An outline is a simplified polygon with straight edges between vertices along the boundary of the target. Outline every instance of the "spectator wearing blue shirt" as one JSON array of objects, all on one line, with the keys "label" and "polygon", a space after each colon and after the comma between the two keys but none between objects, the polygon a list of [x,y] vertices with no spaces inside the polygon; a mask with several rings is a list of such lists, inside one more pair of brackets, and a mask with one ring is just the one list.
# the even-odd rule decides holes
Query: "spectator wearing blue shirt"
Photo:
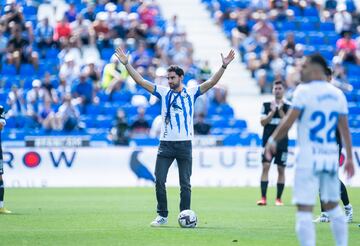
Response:
[{"label": "spectator wearing blue shirt", "polygon": [[75,82],[75,84],[73,88],[73,97],[74,99],[78,99],[79,104],[81,113],[86,113],[86,106],[92,103],[93,101],[94,93],[93,86],[91,82],[86,76],[84,73],[81,73],[79,78],[80,79]]},{"label": "spectator wearing blue shirt", "polygon": [[55,43],[53,39],[54,32],[54,28],[53,27],[49,25],[49,20],[47,17],[37,24],[35,31],[35,41],[39,50],[44,50],[44,48],[48,48],[52,47]]},{"label": "spectator wearing blue shirt", "polygon": [[67,19],[69,22],[70,23],[76,20],[76,17],[77,13],[76,8],[74,3],[70,3],[69,8],[65,13],[65,15],[67,18]]}]

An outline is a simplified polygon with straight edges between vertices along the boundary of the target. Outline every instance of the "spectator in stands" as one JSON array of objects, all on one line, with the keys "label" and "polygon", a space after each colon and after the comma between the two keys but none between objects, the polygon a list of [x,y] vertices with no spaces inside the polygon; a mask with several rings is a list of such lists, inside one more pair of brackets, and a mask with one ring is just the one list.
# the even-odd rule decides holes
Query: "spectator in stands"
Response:
[{"label": "spectator in stands", "polygon": [[152,58],[151,57],[149,53],[146,49],[146,44],[144,41],[140,41],[136,50],[131,54],[133,61],[134,67],[136,67],[136,68],[140,66],[147,68],[151,63]]},{"label": "spectator in stands", "polygon": [[199,113],[196,119],[195,118],[194,130],[194,134],[197,135],[206,135],[210,134],[211,125],[205,122],[205,115],[203,113]]},{"label": "spectator in stands", "polygon": [[72,33],[69,22],[66,16],[64,15],[61,21],[58,22],[55,28],[54,35],[54,41],[59,42],[59,43],[62,42],[62,39],[69,39]]},{"label": "spectator in stands", "polygon": [[57,104],[59,101],[57,93],[52,83],[51,78],[51,74],[48,72],[46,72],[44,76],[43,82],[42,85],[43,90],[45,94],[46,101],[49,101],[54,104]]},{"label": "spectator in stands", "polygon": [[76,66],[81,67],[82,63],[82,55],[76,39],[75,37],[71,37],[68,39],[63,39],[61,42],[61,50],[58,54],[58,57],[60,65],[61,66],[65,63],[66,57],[71,57]]},{"label": "spectator in stands", "polygon": [[46,49],[52,47],[55,43],[53,39],[54,33],[54,29],[49,23],[49,19],[46,17],[37,24],[35,31],[35,41],[37,45],[37,46],[42,53],[42,58],[43,56],[44,58]]},{"label": "spectator in stands", "polygon": [[135,116],[135,121],[132,123],[130,127],[131,131],[131,136],[134,137],[145,137],[149,136],[150,125],[146,119],[145,118],[145,108],[141,107],[138,107],[137,113],[138,113],[136,117]]},{"label": "spectator in stands", "polygon": [[79,67],[75,62],[74,58],[71,54],[67,54],[64,60],[66,62],[60,66],[59,75],[60,79],[64,79],[65,80],[67,85],[72,86],[73,82],[77,79],[80,73]]},{"label": "spectator in stands", "polygon": [[127,19],[128,21],[128,15],[126,12],[122,11],[123,12],[118,13],[117,20],[116,24],[114,26],[111,31],[113,32],[111,34],[112,38],[120,38],[124,40],[126,37],[128,33],[128,24]]},{"label": "spectator in stands", "polygon": [[14,1],[9,1],[4,7],[3,13],[4,13],[1,17],[1,22],[4,23],[5,27],[6,27],[5,31],[9,33],[14,25],[19,26],[23,31],[24,29],[25,31],[27,28],[30,35],[33,31],[29,29],[33,29],[30,23],[25,23],[25,20],[21,10],[21,6]]},{"label": "spectator in stands", "polygon": [[84,19],[82,14],[78,14],[75,21],[73,21],[70,25],[72,32],[72,37],[74,37],[77,41],[77,45],[78,47],[82,47],[84,45],[95,44],[95,32],[93,29],[91,21]]},{"label": "spectator in stands", "polygon": [[339,34],[343,35],[345,33],[343,32],[347,32],[351,31],[352,23],[352,17],[350,13],[346,11],[346,5],[344,4],[339,4],[337,7],[337,11],[335,15],[334,16],[335,31]]},{"label": "spectator in stands", "polygon": [[286,34],[286,36],[285,40],[282,41],[283,53],[289,56],[293,56],[295,52],[295,45],[296,45],[295,41],[294,34],[293,32],[290,32]]},{"label": "spectator in stands", "polygon": [[213,105],[217,106],[228,103],[227,102],[227,91],[226,87],[218,85],[217,87],[214,87],[214,95],[212,99],[212,101]]},{"label": "spectator in stands", "polygon": [[96,15],[96,19],[93,23],[93,27],[95,31],[96,35],[97,45],[98,49],[100,50],[104,48],[110,48],[110,38],[111,36],[110,29],[107,22],[107,16],[105,12],[100,12]]},{"label": "spectator in stands", "polygon": [[5,29],[4,25],[1,25],[0,23],[0,71],[2,66],[3,60],[4,56],[5,57],[7,50],[8,39],[4,34],[4,29]]},{"label": "spectator in stands", "polygon": [[105,6],[106,21],[109,28],[110,29],[111,29],[116,25],[118,16],[117,15],[116,10],[117,8],[115,4],[111,2],[107,3]]},{"label": "spectator in stands", "polygon": [[37,79],[34,79],[32,83],[32,89],[28,91],[26,95],[27,109],[27,116],[29,116],[31,120],[29,123],[29,127],[31,128],[35,128],[39,127],[39,111],[40,113],[43,108],[45,99],[45,92],[41,87],[41,81]]},{"label": "spectator in stands", "polygon": [[72,1],[69,5],[69,8],[64,14],[69,22],[70,23],[76,20],[77,12],[75,4]]},{"label": "spectator in stands", "polygon": [[83,9],[80,13],[82,14],[84,18],[92,22],[95,21],[96,17],[95,9],[95,5],[94,3],[90,1],[91,2],[87,2],[87,7]]},{"label": "spectator in stands", "polygon": [[157,15],[158,14],[157,9],[152,6],[153,2],[149,1],[145,1],[144,3],[139,6],[138,11],[141,21],[146,24],[148,28],[152,28],[155,24],[155,18]]},{"label": "spectator in stands", "polygon": [[250,8],[254,9],[255,10],[260,10],[258,9],[264,10],[268,10],[270,6],[269,0],[253,0],[251,1],[250,2]]},{"label": "spectator in stands", "polygon": [[55,130],[59,130],[61,129],[61,125],[59,120],[60,119],[56,117],[56,114],[53,108],[50,100],[46,100],[44,104],[44,106],[39,113],[39,123],[41,124],[42,128],[46,130],[47,131]]},{"label": "spectator in stands", "polygon": [[359,60],[356,56],[356,44],[355,40],[351,38],[351,32],[344,32],[344,36],[336,42],[337,52],[338,55],[341,60],[341,61],[346,62],[358,63],[359,65]]},{"label": "spectator in stands", "polygon": [[59,108],[56,117],[58,117],[61,123],[63,131],[71,131],[77,129],[80,121],[80,114],[78,110],[72,102],[71,95],[69,94],[65,94],[63,103]]},{"label": "spectator in stands", "polygon": [[92,81],[94,88],[94,89],[99,90],[101,86],[100,87],[101,74],[101,70],[100,72],[98,66],[96,66],[96,62],[94,59],[90,58],[88,58],[88,59],[85,66],[82,70],[82,74],[83,72],[85,76]]},{"label": "spectator in stands", "polygon": [[127,146],[129,143],[129,131],[130,129],[127,120],[125,112],[121,109],[117,109],[115,121],[112,128],[111,127],[110,136],[109,135],[111,141],[116,145],[120,145]]},{"label": "spectator in stands", "polygon": [[140,23],[139,19],[139,15],[136,13],[131,13],[128,15],[129,25],[129,30],[127,34],[127,38],[133,38],[138,41],[141,40],[146,40],[147,26],[148,25]]},{"label": "spectator in stands", "polygon": [[34,51],[33,51],[29,41],[26,37],[22,37],[21,31],[21,27],[19,26],[13,26],[12,33],[7,45],[8,57],[8,63],[13,64],[18,68],[16,69],[20,69],[20,65],[23,63],[31,63],[36,69],[38,66],[38,54]]},{"label": "spectator in stands", "polygon": [[250,31],[250,29],[247,23],[246,17],[244,16],[239,16],[237,20],[237,26],[232,29],[231,34],[232,42],[232,46],[235,48],[239,48],[240,43],[249,35]]},{"label": "spectator in stands", "polygon": [[9,110],[7,114],[10,117],[15,117],[19,116],[26,115],[26,104],[24,96],[23,91],[21,88],[19,89],[16,84],[13,84],[11,88],[11,90],[8,95],[7,102],[8,107],[9,105]]},{"label": "spectator in stands", "polygon": [[127,78],[128,74],[125,68],[118,60],[114,54],[110,59],[110,63],[106,64],[103,71],[102,83],[102,87],[108,95],[114,92],[117,87],[122,85],[125,81],[126,77]]},{"label": "spectator in stands", "polygon": [[179,37],[175,37],[173,41],[173,47],[174,48],[170,49],[169,54],[168,54],[171,60],[170,64],[179,64],[180,67],[185,67],[186,61],[189,56],[189,55],[186,48],[181,45],[181,39],[180,41]]},{"label": "spectator in stands", "polygon": [[257,21],[255,25],[253,26],[252,31],[253,33],[258,34],[260,35],[260,39],[261,43],[266,44],[272,39],[272,35],[274,35],[274,28],[272,24],[266,20],[266,14],[264,13],[260,13]]},{"label": "spectator in stands", "polygon": [[74,86],[72,92],[73,99],[77,99],[76,100],[79,105],[80,111],[83,114],[87,113],[86,111],[86,107],[91,104],[93,103],[94,93],[93,86],[91,82],[92,81],[89,81],[84,73],[81,73],[79,79],[78,79],[74,82]]}]

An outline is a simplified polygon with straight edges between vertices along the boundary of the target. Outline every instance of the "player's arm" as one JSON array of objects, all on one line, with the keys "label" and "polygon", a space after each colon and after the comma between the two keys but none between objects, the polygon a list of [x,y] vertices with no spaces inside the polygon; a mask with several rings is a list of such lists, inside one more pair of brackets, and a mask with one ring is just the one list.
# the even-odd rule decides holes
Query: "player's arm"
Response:
[{"label": "player's arm", "polygon": [[148,91],[152,94],[153,94],[155,89],[155,85],[152,83],[144,79],[134,68],[129,62],[129,55],[124,53],[124,51],[119,47],[118,49],[117,47],[115,54],[116,56],[119,60],[125,67],[127,70],[129,74],[134,80],[135,82]]},{"label": "player's arm", "polygon": [[265,149],[266,158],[271,159],[271,155],[276,152],[277,143],[280,139],[284,138],[293,124],[299,117],[301,113],[302,112],[298,109],[293,108],[289,111],[281,122],[280,124],[275,130],[268,140]]},{"label": "player's arm", "polygon": [[216,73],[209,79],[200,85],[200,90],[201,94],[205,93],[206,92],[210,89],[216,85],[222,76],[228,64],[234,59],[235,55],[235,53],[233,49],[231,49],[229,53],[225,58],[221,52],[222,64],[222,65]]},{"label": "player's arm", "polygon": [[339,117],[338,128],[340,132],[340,136],[341,136],[345,145],[346,153],[346,158],[344,167],[347,174],[350,179],[353,176],[355,171],[353,162],[352,157],[352,146],[351,137],[348,124],[348,120],[347,115],[340,115]]}]

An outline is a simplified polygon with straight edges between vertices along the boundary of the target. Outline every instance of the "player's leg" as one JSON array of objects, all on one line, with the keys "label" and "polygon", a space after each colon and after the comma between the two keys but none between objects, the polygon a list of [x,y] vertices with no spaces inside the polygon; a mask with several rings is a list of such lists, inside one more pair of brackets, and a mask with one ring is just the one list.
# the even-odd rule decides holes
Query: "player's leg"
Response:
[{"label": "player's leg", "polygon": [[[4,185],[2,177],[2,174],[0,174],[0,209],[4,207]],[[0,173],[1,171],[1,166],[0,168]]]},{"label": "player's leg", "polygon": [[151,226],[160,226],[167,223],[168,210],[167,207],[167,200],[166,187],[165,185],[169,168],[171,165],[174,159],[172,155],[171,147],[169,142],[161,142],[160,144],[155,167],[155,176],[156,180],[155,183],[157,203],[157,212],[159,216],[152,222],[151,221]]},{"label": "player's leg", "polygon": [[320,216],[313,220],[313,222],[318,223],[326,223],[330,222],[329,216],[328,215],[324,208],[323,202],[321,200],[321,196],[319,192],[319,196],[321,212]]},{"label": "player's leg", "polygon": [[300,245],[307,246],[315,246],[316,241],[315,228],[314,224],[312,220],[312,215],[313,207],[316,202],[316,198],[318,193],[319,188],[319,182],[317,177],[313,175],[312,169],[296,169],[295,173],[293,193],[293,203],[297,204],[296,224],[295,228],[296,232]]},{"label": "player's leg", "polygon": [[268,185],[268,175],[270,167],[270,161],[266,160],[266,159],[263,153],[262,158],[262,169],[260,186],[261,190],[261,200],[258,201],[257,204],[258,205],[262,206],[267,204],[266,198]]},{"label": "player's leg", "polygon": [[340,180],[339,179],[340,183],[340,193],[342,202],[344,206],[346,218],[347,222],[350,223],[352,222],[353,214],[353,209],[351,204],[350,203],[346,187],[342,181]]},{"label": "player's leg", "polygon": [[180,193],[180,205],[179,207],[180,211],[190,209],[191,201],[191,186],[190,179],[192,172],[192,146],[191,141],[181,141],[177,146],[177,153],[176,158],[178,166],[179,173]]},{"label": "player's leg", "polygon": [[4,207],[4,185],[2,175],[2,166],[0,163],[0,214],[7,214],[12,212],[8,210]]},{"label": "player's leg", "polygon": [[348,244],[348,228],[345,215],[338,203],[340,199],[339,180],[337,174],[322,173],[320,180],[320,189],[321,199],[323,203],[325,211],[328,213],[330,220],[333,235],[335,239],[337,246],[344,246]]},{"label": "player's leg", "polygon": [[278,172],[277,188],[277,192],[275,205],[280,206],[284,205],[283,204],[281,197],[282,197],[283,192],[285,184],[285,166],[279,165],[277,166]]},{"label": "player's leg", "polygon": [[284,188],[285,182],[285,169],[287,158],[287,151],[282,151],[278,150],[277,154],[276,152],[274,163],[277,164],[278,175],[277,184],[277,194],[276,198],[275,205],[280,206],[284,205],[281,199]]},{"label": "player's leg", "polygon": [[314,224],[312,221],[312,216],[313,206],[299,204],[297,205],[296,224],[295,228],[297,236],[301,246],[315,246],[316,244],[316,233]]}]

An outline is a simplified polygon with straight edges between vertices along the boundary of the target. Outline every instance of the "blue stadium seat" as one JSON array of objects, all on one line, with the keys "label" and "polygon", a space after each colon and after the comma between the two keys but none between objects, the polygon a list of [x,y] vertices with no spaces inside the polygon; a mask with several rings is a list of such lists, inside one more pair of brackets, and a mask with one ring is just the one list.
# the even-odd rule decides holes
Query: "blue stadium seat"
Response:
[{"label": "blue stadium seat", "polygon": [[337,41],[340,37],[337,33],[333,31],[334,32],[326,32],[326,34],[325,39],[328,45],[330,45],[335,46]]},{"label": "blue stadium seat", "polygon": [[16,67],[14,65],[2,64],[1,72],[0,75],[9,76],[15,75],[17,74]]},{"label": "blue stadium seat", "polygon": [[37,14],[37,8],[33,6],[21,6],[23,7],[22,12],[25,17],[30,16],[36,16]]},{"label": "blue stadium seat", "polygon": [[325,32],[329,31],[333,31],[335,30],[335,26],[333,22],[320,22],[319,27],[319,31]]},{"label": "blue stadium seat", "polygon": [[239,119],[232,119],[231,121],[230,119],[229,125],[233,128],[242,129],[246,129],[247,127],[247,122],[245,120]]},{"label": "blue stadium seat", "polygon": [[223,28],[225,33],[228,38],[231,36],[231,31],[235,26],[236,28],[236,21],[234,20],[224,20],[223,24]]},{"label": "blue stadium seat", "polygon": [[212,105],[209,107],[208,114],[209,116],[216,115],[221,115],[225,117],[233,117],[234,113],[232,108],[227,104],[224,104],[220,105]]},{"label": "blue stadium seat", "polygon": [[349,114],[358,115],[360,114],[360,106],[357,106],[353,107],[349,107]]},{"label": "blue stadium seat", "polygon": [[302,32],[313,31],[317,29],[317,24],[316,22],[308,21],[306,22],[301,22],[299,28],[299,30],[304,31]]},{"label": "blue stadium seat", "polygon": [[300,32],[294,32],[295,40],[296,43],[305,44],[306,44],[307,40],[307,37],[305,32],[304,32],[298,31]]},{"label": "blue stadium seat", "polygon": [[309,32],[308,35],[308,44],[311,45],[320,45],[325,43],[324,36],[325,35],[321,32]]},{"label": "blue stadium seat", "polygon": [[111,57],[114,53],[114,49],[110,48],[103,48],[103,50],[102,48],[100,52],[101,58],[102,60],[109,61]]},{"label": "blue stadium seat", "polygon": [[101,104],[96,104],[98,105],[92,104],[90,105],[88,105],[86,111],[88,115],[94,115],[96,116],[102,114],[104,112],[103,105]]},{"label": "blue stadium seat", "polygon": [[305,8],[303,13],[305,17],[306,16],[318,16],[318,10],[314,7],[307,7],[309,8]]},{"label": "blue stadium seat", "polygon": [[132,97],[132,93],[130,91],[126,90],[122,90],[120,91],[114,92],[111,97],[113,102],[130,102]]},{"label": "blue stadium seat", "polygon": [[21,64],[20,69],[20,70],[19,74],[22,76],[32,76],[37,73],[36,72],[34,66],[31,64]]}]

